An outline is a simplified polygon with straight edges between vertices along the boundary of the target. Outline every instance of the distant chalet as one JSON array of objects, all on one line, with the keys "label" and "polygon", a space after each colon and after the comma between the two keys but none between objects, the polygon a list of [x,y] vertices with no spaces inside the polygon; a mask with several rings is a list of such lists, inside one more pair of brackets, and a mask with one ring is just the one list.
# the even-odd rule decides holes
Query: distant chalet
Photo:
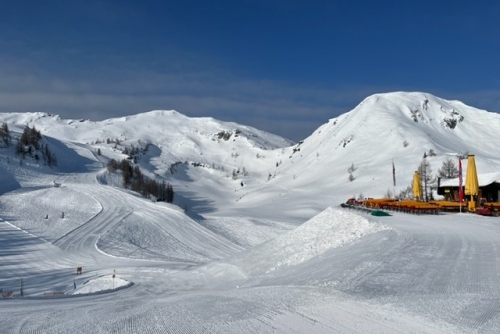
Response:
[{"label": "distant chalet", "polygon": [[[500,201],[500,171],[495,173],[478,174],[479,189],[480,187],[478,198],[485,198],[489,202],[496,202]],[[446,200],[458,201],[458,192],[459,178],[455,178],[451,179],[438,179],[438,194],[444,196]],[[462,187],[465,187],[465,178],[464,178]]]}]

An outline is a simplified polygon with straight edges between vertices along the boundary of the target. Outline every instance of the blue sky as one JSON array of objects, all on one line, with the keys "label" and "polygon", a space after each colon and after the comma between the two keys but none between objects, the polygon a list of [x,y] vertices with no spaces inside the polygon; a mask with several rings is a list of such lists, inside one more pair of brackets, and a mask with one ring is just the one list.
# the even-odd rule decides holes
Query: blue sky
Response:
[{"label": "blue sky", "polygon": [[44,111],[58,114],[65,118],[82,118],[99,120],[157,109],[174,109],[189,116],[207,116],[253,126],[297,141],[306,137],[327,120],[350,110],[370,94],[393,91],[422,91],[491,111],[500,112],[500,3],[496,1],[298,1],[294,0],[186,1],[164,1],[48,0],[44,1],[6,0],[0,3],[0,111]]}]

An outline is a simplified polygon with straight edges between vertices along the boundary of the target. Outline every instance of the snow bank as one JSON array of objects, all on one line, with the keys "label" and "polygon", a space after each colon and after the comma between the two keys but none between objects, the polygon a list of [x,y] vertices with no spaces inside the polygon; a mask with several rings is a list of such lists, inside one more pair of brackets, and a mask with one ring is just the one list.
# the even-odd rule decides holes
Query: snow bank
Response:
[{"label": "snow bank", "polygon": [[294,230],[279,237],[273,241],[272,246],[276,255],[282,259],[270,270],[275,270],[282,266],[289,266],[296,265],[322,254],[332,248],[342,246],[347,243],[355,241],[363,236],[383,230],[388,228],[380,224],[371,222],[363,216],[330,207]]},{"label": "snow bank", "polygon": [[352,212],[330,207],[290,232],[288,232],[246,254],[238,260],[238,264],[248,271],[269,272],[277,270],[284,267],[294,266],[309,260],[322,254],[333,248],[339,247],[359,239],[364,236],[384,230],[390,229],[382,224],[370,221],[367,218]]}]

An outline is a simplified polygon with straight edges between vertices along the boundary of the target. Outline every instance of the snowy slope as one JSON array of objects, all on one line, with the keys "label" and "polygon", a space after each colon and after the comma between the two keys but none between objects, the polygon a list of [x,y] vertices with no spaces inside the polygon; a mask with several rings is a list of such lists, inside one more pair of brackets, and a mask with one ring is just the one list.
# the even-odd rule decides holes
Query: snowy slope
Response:
[{"label": "snowy slope", "polygon": [[[204,118],[190,118],[173,111],[156,111],[103,121],[67,120],[44,113],[0,113],[0,122],[7,122],[16,137],[26,125],[35,126],[58,157],[59,166],[51,168],[31,158],[21,163],[11,148],[0,147],[0,289],[13,291],[14,298],[0,297],[0,327],[4,333],[56,333],[87,332],[148,333],[152,332],[201,333],[367,333],[444,333],[499,332],[500,322],[498,310],[500,229],[497,219],[466,214],[428,216],[394,215],[390,217],[377,217],[338,209],[338,203],[353,195],[380,196],[392,187],[392,161],[396,166],[397,191],[407,186],[424,153],[433,150],[437,155],[428,158],[435,172],[445,158],[467,151],[476,154],[477,171],[491,175],[500,169],[499,146],[495,135],[500,129],[500,116],[423,93],[395,93],[372,95],[353,110],[326,123],[301,143],[295,144],[270,134],[241,125]],[[125,151],[132,146],[140,148],[136,161],[148,176],[173,183],[176,196],[174,204],[158,203],[121,188],[118,176],[112,176],[104,169],[109,159],[126,159]],[[349,181],[347,169],[354,164],[354,180]],[[75,268],[83,266],[83,275],[75,275]]]},{"label": "snowy slope", "polygon": [[[6,122],[12,130],[20,133],[25,126],[34,126],[55,145],[61,142],[73,149],[82,148],[78,154],[85,154],[92,160],[97,160],[96,153],[99,149],[102,153],[101,160],[104,165],[110,157],[119,160],[127,157],[126,150],[133,147],[141,151],[137,156],[139,165],[148,177],[166,179],[179,190],[177,199],[182,206],[197,207],[196,211],[205,210],[213,210],[218,206],[227,205],[227,195],[221,195],[229,191],[233,193],[229,202],[236,200],[240,196],[234,192],[240,188],[241,181],[255,183],[261,176],[262,170],[267,169],[274,164],[276,153],[273,149],[291,145],[292,141],[243,125],[218,121],[212,118],[190,118],[175,111],[162,111],[158,110],[132,116],[110,119],[100,122],[94,122],[87,120],[65,120],[56,115],[41,113],[0,113],[0,122]],[[65,164],[59,164],[59,170],[64,172],[73,171],[75,167],[70,162],[79,160],[70,155],[74,152],[66,151],[62,154],[54,152],[69,161]],[[224,199],[222,203],[207,205],[208,200],[204,198],[197,199],[197,194],[204,192],[212,193],[214,198]]]},{"label": "snowy slope", "polygon": [[[301,197],[300,205],[313,208],[318,212],[329,204],[342,202],[348,197],[363,195],[367,197],[381,197],[389,191],[398,193],[410,185],[413,173],[418,167],[425,153],[434,173],[436,173],[446,158],[456,159],[456,154],[475,153],[478,174],[500,171],[500,140],[497,135],[500,130],[500,115],[469,107],[458,101],[449,101],[424,93],[397,92],[370,96],[349,112],[330,120],[302,142],[288,149],[280,159],[282,163],[271,172],[273,176],[266,189],[247,196],[245,200],[255,203],[255,207],[272,201],[273,206],[285,210],[293,209],[296,205],[289,205],[297,195]],[[354,180],[349,182],[348,168],[355,166],[353,174]],[[393,186],[392,161],[394,164],[396,173],[396,187]],[[270,196],[261,202],[261,193]],[[467,167],[464,160],[464,176]],[[429,156],[431,150],[437,155]]]},{"label": "snowy slope", "polygon": [[[284,139],[246,126],[218,121],[211,118],[189,118],[175,111],[155,111],[97,122],[85,120],[64,120],[56,116],[42,113],[0,114],[0,122],[6,122],[20,129],[26,125],[33,125],[55,141],[79,145],[95,154],[88,159],[93,159],[98,149],[102,151],[101,163],[106,163],[106,157],[120,159],[127,157],[122,152],[129,146],[141,148],[138,163],[148,176],[162,178],[172,183],[178,192],[177,204],[197,213],[233,216],[243,212],[250,217],[257,207],[273,206],[273,211],[282,213],[282,219],[304,221],[328,206],[353,196],[381,196],[389,191],[397,193],[408,186],[424,154],[432,151],[437,155],[427,157],[435,173],[445,159],[468,152],[476,155],[476,164],[479,173],[497,172],[500,168],[499,150],[500,144],[496,134],[500,131],[500,115],[471,107],[457,101],[449,101],[424,93],[395,92],[370,96],[349,112],[328,121],[302,142],[294,144]],[[396,188],[392,183],[392,161],[396,170]],[[353,182],[349,181],[348,168],[354,165]],[[300,204],[290,205],[300,198]]]}]

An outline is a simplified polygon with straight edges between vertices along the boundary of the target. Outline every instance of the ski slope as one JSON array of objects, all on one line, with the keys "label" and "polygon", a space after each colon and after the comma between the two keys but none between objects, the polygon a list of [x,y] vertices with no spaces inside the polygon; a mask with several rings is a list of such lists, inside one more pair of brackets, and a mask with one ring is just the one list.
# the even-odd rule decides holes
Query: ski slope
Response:
[{"label": "ski slope", "polygon": [[[146,333],[192,333],[196,332],[227,333],[313,332],[318,333],[419,333],[494,332],[500,329],[497,304],[499,287],[499,225],[495,219],[463,214],[432,216],[412,216],[397,214],[391,217],[377,217],[331,208],[300,226],[262,245],[245,249],[187,217],[171,205],[154,203],[118,188],[89,181],[97,178],[97,170],[61,179],[61,188],[51,187],[49,177],[43,195],[59,203],[70,193],[78,193],[83,200],[65,215],[64,224],[70,229],[45,229],[43,239],[30,233],[39,224],[43,224],[44,206],[24,206],[20,203],[39,198],[38,190],[11,192],[2,197],[2,213],[9,202],[10,220],[0,222],[2,269],[1,285],[5,291],[12,288],[18,296],[22,277],[24,298],[0,299],[2,333],[67,333],[76,331],[89,332]],[[116,273],[117,288],[126,287],[110,293],[109,284],[112,273]],[[76,209],[85,204],[86,222]],[[83,266],[83,275],[75,275],[76,266]],[[95,289],[84,287],[94,281]],[[108,285],[97,282],[107,279]],[[32,217],[40,217],[36,224]]]},{"label": "ski slope", "polygon": [[[393,150],[382,151],[371,162],[367,157],[373,148],[363,148],[360,135],[344,149],[338,141],[367,122],[374,122],[367,110],[378,110],[381,101],[393,111],[380,118],[387,119],[409,117],[402,105],[403,96],[397,94],[390,100],[386,96],[370,98],[348,115],[336,120],[347,124],[343,130],[335,128],[333,120],[301,144],[275,149],[281,139],[241,127],[243,134],[235,137],[234,127],[211,120],[195,120],[196,131],[184,116],[171,112],[159,112],[96,123],[68,121],[44,114],[8,115],[1,118],[19,124],[34,124],[52,134],[48,139],[60,156],[58,170],[27,160],[22,163],[6,149],[0,147],[0,288],[14,295],[0,298],[0,333],[495,333],[500,332],[500,222],[498,218],[477,216],[468,213],[413,216],[397,213],[385,218],[339,208],[340,200],[391,182],[391,174],[381,175],[392,154],[404,147]],[[112,145],[89,143],[96,140],[108,137],[136,143],[139,137],[150,138],[149,147],[139,163],[147,174],[166,178],[174,183],[179,202],[172,204],[155,202],[120,187],[119,180],[104,169],[107,159],[125,157]],[[442,126],[434,116],[444,113],[439,106],[449,106],[470,118],[458,103],[447,104],[430,96],[429,115],[424,115],[413,130],[404,132],[412,151],[397,158],[398,179],[420,162],[420,148],[436,148],[439,154],[432,162],[436,166],[444,153],[454,149],[447,141],[454,136],[449,128],[440,133]],[[493,144],[477,153],[478,169],[490,172],[499,165]],[[167,147],[153,134],[164,129],[163,116],[174,120],[175,125],[167,129],[164,140],[176,142]],[[358,168],[355,181],[348,184],[345,170],[353,161]],[[228,142],[213,136],[222,127],[233,135]],[[248,174],[231,178],[231,168],[246,167]],[[170,175],[169,165],[181,159],[187,159]],[[360,158],[354,162],[351,147],[356,147]],[[191,162],[204,162],[208,167],[192,167]],[[429,135],[420,139],[420,128],[425,128]],[[418,93],[412,103],[420,104],[422,95]],[[183,129],[183,135],[173,133],[176,126]],[[82,275],[76,275],[76,267],[83,267]],[[429,137],[437,146],[426,146]],[[154,131],[151,119],[159,124]],[[134,126],[144,124],[144,131]]]}]

